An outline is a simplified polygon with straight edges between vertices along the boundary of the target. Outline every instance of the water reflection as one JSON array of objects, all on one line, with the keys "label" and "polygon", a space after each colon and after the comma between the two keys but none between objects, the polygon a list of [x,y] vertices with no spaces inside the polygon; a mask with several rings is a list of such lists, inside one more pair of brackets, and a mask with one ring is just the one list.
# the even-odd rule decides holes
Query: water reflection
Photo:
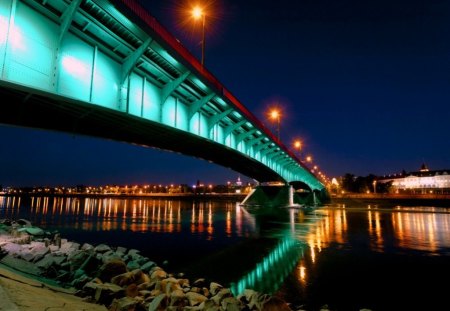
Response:
[{"label": "water reflection", "polygon": [[[0,196],[0,218],[9,218],[13,219],[22,218],[30,219],[36,225],[46,227],[73,227],[86,231],[104,231],[129,230],[133,232],[177,233],[181,234],[188,223],[189,232],[194,235],[206,235],[208,240],[212,240],[214,235],[225,233],[228,238],[246,236],[250,236],[254,231],[254,221],[244,214],[238,205],[234,202],[190,201],[177,200],[145,199],[90,198],[78,197],[23,197],[6,197]],[[224,232],[221,232],[222,210],[224,206],[226,213]],[[22,204],[26,209],[21,208]],[[217,208],[221,210],[217,213]]]},{"label": "water reflection", "polygon": [[352,243],[349,239],[349,235],[355,233],[362,236],[368,236],[368,246],[370,250],[378,252],[385,252],[387,248],[396,247],[429,252],[434,255],[439,255],[440,250],[450,247],[450,210],[445,208],[434,208],[430,207],[420,208],[405,208],[397,207],[393,209],[382,209],[377,206],[369,205],[364,209],[360,208],[355,209],[349,208],[344,205],[337,205],[318,210],[317,214],[322,216],[307,236],[306,240],[311,249],[314,262],[314,250],[320,251],[334,242],[345,247]]},{"label": "water reflection", "polygon": [[[260,292],[268,293],[272,293],[279,289],[288,274],[289,275],[302,257],[306,246],[305,239],[309,232],[315,225],[314,223],[321,217],[303,210],[289,209],[279,211],[275,217],[268,220],[258,218],[247,213],[248,216],[254,219],[255,223],[258,223],[257,227],[261,228],[259,234],[263,237],[268,237],[277,239],[277,243],[273,246],[267,254],[254,265],[253,269],[245,272],[242,277],[238,280],[231,283],[231,290],[236,295],[241,294],[245,289],[250,288]],[[304,280],[306,272],[305,267],[300,267],[300,278]],[[283,216],[288,216],[288,221],[284,223],[280,220],[287,218]]]},{"label": "water reflection", "polygon": [[[165,199],[142,199],[63,197],[0,197],[0,218],[28,218],[36,225],[48,228],[69,228],[78,232],[89,233],[104,232],[103,238],[109,233],[117,233],[109,236],[115,239],[120,235],[130,248],[156,247],[167,258],[167,252],[173,252],[173,257],[184,263],[189,258],[193,263],[201,259],[211,261],[210,255],[224,250],[244,241],[262,245],[253,253],[246,247],[244,253],[225,251],[223,272],[230,274],[231,266],[237,276],[232,279],[232,290],[237,294],[247,287],[268,293],[276,291],[287,275],[293,271],[299,283],[306,286],[313,271],[317,267],[324,250],[332,246],[340,250],[361,249],[379,253],[412,251],[441,256],[447,253],[450,246],[450,209],[427,207],[407,207],[383,208],[377,205],[333,205],[309,211],[285,210],[280,217],[261,219],[251,214],[234,202],[169,200]],[[246,258],[236,258],[238,265],[230,265],[231,257],[237,254]],[[241,259],[251,263],[243,267],[238,263]],[[96,234],[89,234],[89,239],[93,238]],[[215,273],[221,269],[214,266]]]},{"label": "water reflection", "polygon": [[245,289],[251,288],[259,292],[272,293],[277,290],[284,281],[285,277],[292,271],[300,257],[303,255],[303,245],[289,235],[279,241],[275,248],[266,255],[261,261],[257,263],[254,269],[247,273],[240,279],[238,281],[231,284],[231,290],[235,296],[236,295],[243,293]]}]

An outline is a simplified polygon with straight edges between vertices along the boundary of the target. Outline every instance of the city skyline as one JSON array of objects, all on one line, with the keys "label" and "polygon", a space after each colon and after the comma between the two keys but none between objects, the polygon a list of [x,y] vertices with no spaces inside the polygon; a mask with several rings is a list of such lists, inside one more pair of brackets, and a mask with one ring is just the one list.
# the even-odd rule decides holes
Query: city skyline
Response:
[{"label": "city skyline", "polygon": [[[450,131],[449,85],[450,47],[445,35],[449,28],[449,4],[444,2],[400,1],[393,3],[387,1],[365,4],[354,1],[343,1],[338,4],[331,1],[302,2],[280,1],[275,4],[271,1],[216,1],[211,3],[218,13],[219,18],[210,20],[206,30],[205,66],[253,113],[275,133],[275,126],[265,116],[268,109],[275,104],[283,108],[280,130],[281,139],[288,148],[296,137],[302,140],[302,157],[311,154],[314,162],[330,177],[339,176],[349,173],[364,176],[370,174],[381,175],[395,172],[416,170],[424,161],[432,169],[445,169],[450,167],[450,144],[446,134]],[[159,179],[168,183],[223,182],[236,179],[239,173],[204,161],[173,153],[68,133],[57,133],[1,126],[2,143],[0,184],[30,186],[40,184],[53,185],[150,183]],[[200,60],[200,44],[199,26],[182,27],[179,1],[142,2],[153,15]]]}]

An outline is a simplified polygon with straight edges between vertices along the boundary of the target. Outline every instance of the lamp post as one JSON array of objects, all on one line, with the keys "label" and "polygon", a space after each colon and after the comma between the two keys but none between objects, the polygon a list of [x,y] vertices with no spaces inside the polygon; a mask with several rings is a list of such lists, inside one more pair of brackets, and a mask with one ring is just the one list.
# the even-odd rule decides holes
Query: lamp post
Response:
[{"label": "lamp post", "polygon": [[301,153],[302,143],[301,141],[297,139],[297,140],[294,141],[293,145],[295,150],[298,150],[299,157],[301,160]]},{"label": "lamp post", "polygon": [[281,114],[279,110],[275,109],[272,109],[270,113],[270,118],[275,121],[276,121],[277,125],[277,138],[279,142],[280,140],[280,120]]},{"label": "lamp post", "polygon": [[202,32],[201,51],[201,65],[204,66],[205,54],[205,24],[206,16],[203,9],[201,7],[197,6],[193,8],[192,12],[192,16],[197,20],[201,18],[202,20]]}]

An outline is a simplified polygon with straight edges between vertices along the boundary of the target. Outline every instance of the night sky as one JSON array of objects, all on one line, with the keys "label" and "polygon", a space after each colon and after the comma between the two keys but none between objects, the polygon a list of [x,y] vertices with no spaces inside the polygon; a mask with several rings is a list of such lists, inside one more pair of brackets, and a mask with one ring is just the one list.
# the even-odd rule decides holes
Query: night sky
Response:
[{"label": "night sky", "polygon": [[[265,115],[270,106],[277,104],[282,107],[281,138],[288,147],[296,137],[304,142],[303,156],[310,155],[328,177],[334,177],[349,173],[362,176],[372,173],[378,175],[417,170],[424,161],[432,169],[450,169],[450,0],[379,0],[375,1],[293,0],[224,0],[208,2],[206,50],[205,65],[242,103],[268,126],[274,128]],[[224,183],[237,178],[238,173],[198,159],[128,144],[69,134],[0,126],[1,145],[0,160],[0,185],[64,185],[87,184],[195,183],[198,179],[205,182]],[[187,21],[181,10],[184,4],[189,7],[189,1],[142,1],[147,9],[196,56],[200,58],[201,27]]]}]

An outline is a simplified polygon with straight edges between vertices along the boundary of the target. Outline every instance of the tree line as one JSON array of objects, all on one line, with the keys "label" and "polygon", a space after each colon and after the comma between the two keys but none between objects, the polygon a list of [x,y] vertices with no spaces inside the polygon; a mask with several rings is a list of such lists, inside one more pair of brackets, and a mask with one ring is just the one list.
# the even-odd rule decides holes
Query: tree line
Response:
[{"label": "tree line", "polygon": [[378,177],[372,174],[365,176],[356,176],[350,173],[346,173],[341,179],[341,189],[347,192],[358,193],[388,193],[392,185],[392,182],[380,183],[378,181]]}]

